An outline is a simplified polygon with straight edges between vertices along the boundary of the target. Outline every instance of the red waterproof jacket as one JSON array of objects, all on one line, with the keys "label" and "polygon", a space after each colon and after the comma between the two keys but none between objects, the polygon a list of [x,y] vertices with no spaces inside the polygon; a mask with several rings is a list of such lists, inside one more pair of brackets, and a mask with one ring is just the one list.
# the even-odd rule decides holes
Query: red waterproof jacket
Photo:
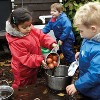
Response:
[{"label": "red waterproof jacket", "polygon": [[43,33],[40,29],[35,29],[37,28],[32,27],[32,29],[28,35],[21,38],[16,37],[12,36],[8,33],[6,33],[6,38],[8,42],[10,50],[12,55],[12,59],[11,64],[14,77],[14,81],[12,87],[14,88],[18,88],[19,86],[23,86],[31,84],[35,82],[36,81],[37,71],[37,70],[41,64],[41,63],[44,58],[41,51],[41,46],[44,47],[49,48],[47,49],[52,49],[52,43],[53,43],[56,41],[48,35]]}]

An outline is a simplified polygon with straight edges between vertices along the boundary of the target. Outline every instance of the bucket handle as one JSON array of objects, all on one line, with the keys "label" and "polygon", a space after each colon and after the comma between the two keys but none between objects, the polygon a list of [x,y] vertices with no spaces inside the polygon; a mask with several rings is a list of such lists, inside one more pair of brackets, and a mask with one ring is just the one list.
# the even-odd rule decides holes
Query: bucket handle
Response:
[{"label": "bucket handle", "polygon": [[7,80],[6,80],[1,80],[2,84],[4,81],[8,86],[9,84]]},{"label": "bucket handle", "polygon": [[57,49],[55,48],[53,48],[50,53],[57,53]]}]

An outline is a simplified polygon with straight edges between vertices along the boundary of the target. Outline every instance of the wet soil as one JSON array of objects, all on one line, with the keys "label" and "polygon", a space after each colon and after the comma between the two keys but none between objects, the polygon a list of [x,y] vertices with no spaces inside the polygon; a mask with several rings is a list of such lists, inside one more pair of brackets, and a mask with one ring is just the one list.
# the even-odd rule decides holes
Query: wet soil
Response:
[{"label": "wet soil", "polygon": [[[44,73],[44,69],[40,68],[39,73],[38,71],[38,76],[37,83],[35,85],[31,85],[24,87],[19,88],[18,90],[14,90],[14,94],[12,96],[9,100],[89,100],[88,98],[84,97],[78,93],[73,97],[67,95],[66,92],[67,91],[56,91],[51,89],[47,86]],[[4,80],[8,81],[9,85],[11,86],[11,85],[13,81],[13,76],[10,63],[11,63],[11,61],[8,57],[7,59],[1,59],[0,62],[0,81]],[[78,75],[76,74],[73,78],[73,83],[75,79],[76,80]]]}]

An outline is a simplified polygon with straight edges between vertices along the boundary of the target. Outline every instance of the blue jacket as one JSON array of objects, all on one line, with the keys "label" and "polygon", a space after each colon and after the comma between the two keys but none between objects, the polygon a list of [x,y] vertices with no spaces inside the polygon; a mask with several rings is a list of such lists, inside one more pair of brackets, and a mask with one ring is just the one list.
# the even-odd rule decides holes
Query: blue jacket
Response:
[{"label": "blue jacket", "polygon": [[57,19],[55,22],[52,22],[52,17],[46,26],[44,26],[46,27],[41,30],[45,33],[49,33],[51,29],[52,31],[53,29],[54,34],[57,39],[58,40],[62,40],[63,42],[67,40],[68,43],[68,39],[72,40],[74,43],[75,40],[74,35],[72,31],[72,26],[70,21],[66,14],[63,12]]},{"label": "blue jacket", "polygon": [[[90,40],[84,39],[82,43],[82,44],[79,57],[79,69],[80,71],[79,78],[76,82],[75,80],[75,85],[76,89],[86,96],[88,96],[92,98],[94,99],[92,100],[100,100],[100,41],[96,41],[92,40],[92,39]],[[100,40],[100,38],[98,39]]]}]

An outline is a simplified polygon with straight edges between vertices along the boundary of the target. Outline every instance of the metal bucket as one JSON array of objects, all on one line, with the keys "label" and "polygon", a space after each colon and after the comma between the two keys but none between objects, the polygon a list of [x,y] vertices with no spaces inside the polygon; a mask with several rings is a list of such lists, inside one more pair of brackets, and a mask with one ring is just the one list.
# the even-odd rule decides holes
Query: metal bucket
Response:
[{"label": "metal bucket", "polygon": [[9,86],[8,82],[6,80],[2,80],[3,83],[4,81],[8,84],[6,85],[0,85],[0,100],[9,100],[12,95],[14,92],[13,88]]},{"label": "metal bucket", "polygon": [[46,72],[46,79],[48,87],[54,90],[60,91],[65,90],[67,85],[71,84],[72,80],[72,77],[68,76],[68,66],[64,65],[60,65],[57,67],[56,68],[54,72],[54,75],[52,75],[52,71],[54,71],[50,69],[46,70],[45,74]]},{"label": "metal bucket", "polygon": [[50,51],[50,53],[46,55],[45,60],[46,64],[47,63],[47,59],[49,56],[50,55],[56,55],[58,60],[57,61],[57,66],[55,67],[58,67],[60,63],[60,57],[58,53],[57,52],[58,49],[54,48]]}]

